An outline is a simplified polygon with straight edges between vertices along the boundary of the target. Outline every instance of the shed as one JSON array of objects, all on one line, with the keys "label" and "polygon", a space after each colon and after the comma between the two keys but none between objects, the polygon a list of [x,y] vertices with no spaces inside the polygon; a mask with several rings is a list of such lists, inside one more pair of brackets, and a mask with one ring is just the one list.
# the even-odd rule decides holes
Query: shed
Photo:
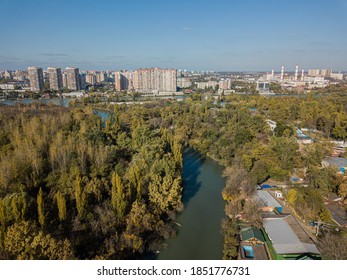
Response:
[{"label": "shed", "polygon": [[319,257],[320,253],[315,245],[309,237],[291,215],[286,217],[270,218],[265,218],[263,221],[264,228],[267,235],[276,253],[277,257],[281,255],[280,259],[281,258],[294,259],[308,254],[316,256],[315,258]]},{"label": "shed", "polygon": [[256,198],[261,201],[264,205],[265,206],[272,207],[272,208],[277,210],[280,213],[282,213],[282,206],[268,191],[262,190],[258,190],[256,194]]},{"label": "shed", "polygon": [[275,197],[278,198],[282,198],[283,196],[282,192],[280,191],[275,191]]}]

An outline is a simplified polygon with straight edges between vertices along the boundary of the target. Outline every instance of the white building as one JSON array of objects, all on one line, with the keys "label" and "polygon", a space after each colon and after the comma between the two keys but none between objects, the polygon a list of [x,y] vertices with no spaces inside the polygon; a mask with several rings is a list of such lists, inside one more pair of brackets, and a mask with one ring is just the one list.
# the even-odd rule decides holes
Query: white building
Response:
[{"label": "white building", "polygon": [[194,83],[196,84],[198,89],[206,89],[212,87],[214,90],[215,88],[218,84],[216,81],[209,81],[207,82],[198,82]]}]

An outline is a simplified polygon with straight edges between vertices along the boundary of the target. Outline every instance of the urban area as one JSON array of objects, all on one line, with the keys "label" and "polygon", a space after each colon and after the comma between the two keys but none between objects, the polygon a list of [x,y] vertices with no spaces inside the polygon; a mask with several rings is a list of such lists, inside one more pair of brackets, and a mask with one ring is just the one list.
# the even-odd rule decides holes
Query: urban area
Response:
[{"label": "urban area", "polygon": [[[347,74],[327,69],[300,69],[298,64],[294,69],[287,69],[283,66],[264,72],[229,72],[199,71],[153,68],[131,70],[81,71],[77,68],[33,67],[23,70],[1,70],[0,76],[0,259],[137,259],[160,258],[288,260],[347,259],[347,142]],[[207,224],[215,241],[216,255],[178,255],[172,248],[186,245],[198,236],[210,233],[192,231],[182,243],[176,243],[193,222],[183,218],[206,183],[217,196],[220,211],[213,205],[205,204]],[[204,164],[211,164],[210,159],[223,169],[203,180]],[[218,222],[216,228],[209,226],[208,221]],[[221,180],[222,184],[219,189],[216,182]]]}]

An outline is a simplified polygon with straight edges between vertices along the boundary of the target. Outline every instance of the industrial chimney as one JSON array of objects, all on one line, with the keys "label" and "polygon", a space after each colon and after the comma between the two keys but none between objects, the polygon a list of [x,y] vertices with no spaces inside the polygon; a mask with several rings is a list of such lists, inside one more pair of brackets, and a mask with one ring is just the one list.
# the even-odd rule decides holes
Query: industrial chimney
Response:
[{"label": "industrial chimney", "polygon": [[284,77],[284,67],[282,64],[281,71],[281,81],[283,81]]}]

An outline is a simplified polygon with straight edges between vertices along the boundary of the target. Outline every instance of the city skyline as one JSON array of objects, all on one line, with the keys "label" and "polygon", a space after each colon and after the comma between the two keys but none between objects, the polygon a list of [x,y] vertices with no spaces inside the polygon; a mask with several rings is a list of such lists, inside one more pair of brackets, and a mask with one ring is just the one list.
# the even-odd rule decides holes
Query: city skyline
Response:
[{"label": "city skyline", "polygon": [[154,67],[196,70],[229,71],[280,71],[281,65],[285,65],[287,70],[294,71],[296,63],[305,69],[313,68],[332,69],[339,71],[347,70],[347,39],[343,35],[346,28],[347,2],[342,0],[322,1],[301,1],[295,0],[279,5],[277,1],[214,1],[212,6],[209,1],[133,1],[129,2],[123,1],[62,1],[56,2],[36,0],[32,1],[12,1],[2,0],[0,4],[3,10],[15,12],[16,17],[11,13],[5,13],[0,21],[5,28],[0,29],[0,35],[3,39],[0,48],[0,69],[25,69],[33,65],[44,68],[52,66],[62,68],[73,66],[82,69],[132,69]]}]

